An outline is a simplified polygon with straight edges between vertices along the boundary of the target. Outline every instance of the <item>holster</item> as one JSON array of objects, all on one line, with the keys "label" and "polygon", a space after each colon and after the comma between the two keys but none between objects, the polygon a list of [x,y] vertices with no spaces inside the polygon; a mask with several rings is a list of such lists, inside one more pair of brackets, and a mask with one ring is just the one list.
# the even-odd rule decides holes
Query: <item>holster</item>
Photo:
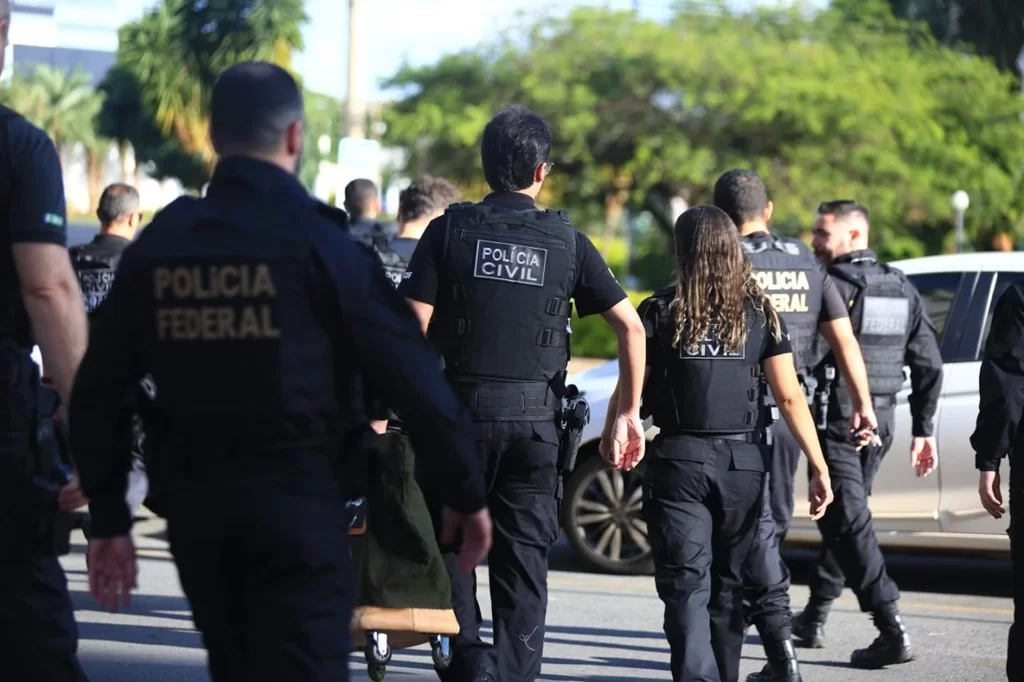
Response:
[{"label": "holster", "polygon": [[836,377],[836,367],[829,365],[825,365],[823,369],[824,380],[819,382],[815,379],[817,384],[814,401],[813,415],[815,419],[816,425],[819,431],[825,431],[828,425],[829,409],[829,405],[831,397],[832,387]]},{"label": "holster", "polygon": [[32,437],[21,461],[10,462],[11,468],[22,482],[24,497],[30,508],[29,520],[32,525],[28,533],[35,545],[45,552],[61,555],[69,552],[70,515],[60,511],[58,501],[60,490],[71,480],[72,468],[66,432],[55,424],[54,417],[60,405],[59,395],[55,390],[40,383],[39,369],[27,352],[9,344],[0,344],[0,386],[6,387],[6,421],[2,429],[12,433],[30,433]]},{"label": "holster", "polygon": [[574,385],[569,385],[566,390],[561,417],[561,424],[562,428],[559,446],[559,470],[563,477],[568,477],[574,469],[584,429],[590,420],[590,408],[588,403],[580,394],[578,388]]}]

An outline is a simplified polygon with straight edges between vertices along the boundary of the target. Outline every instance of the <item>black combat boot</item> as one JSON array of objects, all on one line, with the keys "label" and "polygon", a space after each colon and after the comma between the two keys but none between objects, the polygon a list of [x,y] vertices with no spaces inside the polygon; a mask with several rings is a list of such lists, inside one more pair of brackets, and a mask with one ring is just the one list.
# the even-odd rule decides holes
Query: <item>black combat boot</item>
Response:
[{"label": "black combat boot", "polygon": [[902,619],[894,605],[891,607],[875,612],[873,618],[876,626],[879,630],[880,634],[871,645],[864,649],[855,650],[851,657],[851,665],[856,668],[867,669],[878,669],[890,665],[905,663],[913,660],[913,656],[910,639]]},{"label": "black combat boot", "polygon": [[812,597],[804,611],[792,618],[792,633],[802,646],[808,648],[825,648],[825,631],[824,626],[831,608],[831,603],[820,602]]},{"label": "black combat boot", "polygon": [[764,668],[758,673],[753,673],[747,677],[747,682],[803,682],[799,671],[799,667],[792,640],[767,640],[764,645],[768,661]]}]

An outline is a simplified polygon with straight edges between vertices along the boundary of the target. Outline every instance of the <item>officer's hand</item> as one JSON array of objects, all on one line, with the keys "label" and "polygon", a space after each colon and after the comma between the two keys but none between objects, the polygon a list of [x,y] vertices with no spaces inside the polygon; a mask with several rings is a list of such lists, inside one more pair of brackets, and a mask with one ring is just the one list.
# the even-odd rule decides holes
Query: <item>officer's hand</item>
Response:
[{"label": "officer's hand", "polygon": [[492,525],[489,511],[485,508],[473,514],[460,514],[445,507],[441,541],[442,545],[453,545],[461,533],[461,545],[459,555],[459,567],[464,572],[471,572],[487,555],[491,547],[492,537]]},{"label": "officer's hand", "polygon": [[88,567],[90,592],[99,605],[116,612],[119,601],[125,608],[130,604],[130,590],[137,587],[137,571],[134,545],[130,535],[123,535],[112,538],[94,538],[89,540],[89,556]]},{"label": "officer's hand", "polygon": [[998,472],[984,472],[980,472],[978,491],[981,503],[986,511],[995,519],[1000,519],[1005,512],[1002,499],[1000,477]]},{"label": "officer's hand", "polygon": [[811,520],[817,520],[822,518],[829,504],[833,503],[834,497],[828,472],[814,473],[811,478],[809,488],[809,494],[810,512]]},{"label": "officer's hand", "polygon": [[918,476],[922,477],[926,476],[932,472],[937,464],[937,446],[935,437],[913,437],[910,451],[911,459],[911,466],[915,469]]},{"label": "officer's hand", "polygon": [[859,450],[872,442],[873,438],[873,432],[877,429],[878,423],[873,407],[869,405],[853,412],[850,423],[850,431],[851,435],[861,434],[860,438],[854,442],[855,447]]},{"label": "officer's hand", "polygon": [[611,431],[605,459],[619,470],[628,471],[636,467],[644,457],[646,444],[643,424],[638,413],[623,413],[616,418]]},{"label": "officer's hand", "polygon": [[88,504],[88,500],[81,488],[78,477],[77,472],[73,473],[70,481],[61,489],[58,499],[59,505],[61,510],[67,512],[72,511]]}]

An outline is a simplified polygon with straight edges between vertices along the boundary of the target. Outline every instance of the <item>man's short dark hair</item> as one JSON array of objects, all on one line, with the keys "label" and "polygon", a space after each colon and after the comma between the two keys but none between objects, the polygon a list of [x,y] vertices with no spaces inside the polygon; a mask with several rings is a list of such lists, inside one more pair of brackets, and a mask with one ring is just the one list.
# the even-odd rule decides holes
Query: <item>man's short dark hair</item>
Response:
[{"label": "man's short dark hair", "polygon": [[102,225],[108,225],[126,219],[139,211],[140,199],[138,191],[133,187],[120,183],[115,183],[105,188],[100,198],[97,214]]},{"label": "man's short dark hair", "polygon": [[369,213],[372,202],[379,198],[379,191],[375,183],[369,179],[362,178],[351,181],[345,188],[344,193],[345,197],[344,202],[345,207],[353,219],[357,219]]},{"label": "man's short dark hair", "polygon": [[714,205],[728,214],[736,226],[740,227],[746,223],[763,219],[768,202],[767,190],[761,178],[753,171],[742,169],[733,169],[721,175],[714,187]]},{"label": "man's short dark hair", "polygon": [[861,216],[866,222],[869,222],[870,215],[867,208],[855,200],[843,199],[822,202],[818,208],[819,215],[832,215],[837,219],[842,219],[850,216],[857,215]]},{"label": "man's short dark hair", "polygon": [[405,223],[421,219],[438,211],[446,208],[460,199],[461,194],[460,190],[445,178],[435,177],[428,175],[420,175],[405,189],[400,194],[397,218],[400,223]]},{"label": "man's short dark hair", "polygon": [[295,79],[283,68],[267,62],[243,62],[227,69],[219,76],[212,96],[210,128],[215,149],[219,154],[248,152],[262,154],[274,153],[279,150],[289,126],[303,118],[303,98]]},{"label": "man's short dark hair", "polygon": [[501,110],[484,128],[481,149],[483,170],[486,181],[494,191],[514,192],[527,188],[534,184],[534,174],[537,167],[549,160],[552,143],[552,135],[548,123],[540,116],[518,105],[512,105]]}]

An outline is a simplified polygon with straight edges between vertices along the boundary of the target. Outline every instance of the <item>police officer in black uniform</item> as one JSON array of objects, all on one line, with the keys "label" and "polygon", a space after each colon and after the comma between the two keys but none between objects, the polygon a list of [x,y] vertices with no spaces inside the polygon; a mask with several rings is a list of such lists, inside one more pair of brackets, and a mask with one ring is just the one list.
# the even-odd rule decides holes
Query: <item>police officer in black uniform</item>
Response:
[{"label": "police officer in black uniform", "polygon": [[90,585],[93,596],[112,609],[135,582],[134,552],[124,491],[129,463],[110,445],[119,420],[119,398],[148,372],[158,386],[159,420],[155,434],[170,484],[166,512],[170,547],[208,653],[212,679],[348,680],[352,591],[344,500],[346,434],[365,416],[353,401],[353,379],[361,371],[393,392],[414,442],[434,442],[438,466],[447,472],[448,533],[460,530],[464,539],[463,570],[471,570],[490,544],[480,468],[474,459],[470,420],[445,382],[409,308],[395,292],[373,257],[347,237],[344,213],[315,202],[295,178],[303,143],[302,98],[293,77],[275,65],[251,62],[233,66],[221,74],[212,97],[210,135],[220,160],[205,199],[180,198],[165,208],[123,255],[115,282],[94,323],[92,341],[80,367],[72,400],[71,438],[92,513]]},{"label": "police officer in black uniform", "polygon": [[[441,679],[512,682],[534,681],[541,673],[547,594],[547,553],[559,535],[558,502],[561,490],[558,423],[569,351],[569,319],[573,298],[580,317],[600,313],[618,333],[623,390],[621,408],[613,420],[616,451],[643,448],[643,427],[638,413],[644,349],[643,329],[636,312],[593,244],[573,228],[563,212],[539,210],[534,202],[550,169],[551,131],[542,118],[514,105],[498,113],[484,129],[482,145],[483,172],[493,192],[478,204],[455,204],[426,228],[399,293],[407,297],[444,360],[448,378],[474,415],[480,465],[487,471],[488,501],[496,523],[495,543],[488,560],[494,627],[493,650],[478,636],[481,623],[474,576],[452,573],[453,605],[462,630],[454,644],[454,662]],[[424,482],[425,495],[434,486]]]},{"label": "police officer in black uniform", "polygon": [[1015,515],[1019,521],[1024,509],[1024,482],[1020,468],[1020,459],[1024,454],[1024,430],[1020,426],[1024,410],[1024,281],[1016,281],[998,299],[993,314],[979,376],[980,407],[975,430],[970,440],[976,454],[976,466],[979,471],[979,497],[984,508],[994,519],[1000,519],[1006,512],[1001,488],[1000,469],[1002,457],[1009,457],[1010,472],[1009,493],[1009,528],[1014,608],[1014,620],[1009,630],[1006,669],[1008,681],[1024,680],[1024,638],[1019,627],[1024,620],[1024,544],[1015,534]]},{"label": "police officer in black uniform", "polygon": [[[804,611],[793,619],[793,634],[812,647],[824,646],[824,624],[833,601],[840,596],[846,582],[853,588],[863,612],[871,613],[880,635],[869,647],[852,652],[851,664],[860,668],[877,668],[912,660],[911,643],[898,609],[899,590],[887,573],[874,530],[868,501],[874,476],[893,439],[895,400],[904,383],[903,366],[910,365],[912,392],[909,401],[913,421],[912,462],[919,476],[928,475],[936,465],[936,450],[933,420],[941,388],[943,366],[933,326],[914,287],[901,271],[879,262],[875,253],[868,247],[869,217],[867,209],[854,201],[841,200],[822,203],[814,227],[813,248],[827,266],[848,306],[867,367],[871,394],[879,425],[874,443],[858,451],[848,431],[851,402],[849,386],[841,376],[832,384],[826,426],[819,434],[834,486],[836,501],[818,523],[823,540],[818,563],[810,578],[811,599]],[[827,368],[835,365],[834,353],[828,354],[816,370],[820,382],[825,383]]]},{"label": "police officer in black uniform", "polygon": [[[87,312],[91,319],[110,290],[122,253],[135,237],[141,224],[140,195],[134,187],[120,182],[107,186],[100,197],[97,213],[100,224],[98,233],[91,242],[70,248],[69,253],[78,278]],[[128,489],[128,506],[133,514],[146,498],[149,488],[142,451],[144,437],[140,416],[126,411],[126,419],[132,419],[132,426],[127,434],[132,438],[122,446],[132,449],[132,466]],[[131,393],[125,404],[151,401],[148,382]],[[88,523],[86,519],[82,528],[88,533]]]},{"label": "police officer in black uniform", "polygon": [[665,630],[671,649],[672,676],[676,682],[736,682],[744,632],[735,594],[742,588],[743,570],[761,518],[766,458],[764,393],[766,382],[807,455],[813,475],[811,517],[820,517],[831,498],[828,472],[816,438],[815,428],[796,375],[785,325],[756,281],[749,261],[744,257],[735,226],[724,211],[712,206],[696,206],[682,214],[675,225],[676,285],[660,290],[639,306],[648,335],[647,374],[642,401],[659,430],[644,475],[644,509],[655,567],[656,586],[665,606]]},{"label": "police officer in black uniform", "polygon": [[442,215],[447,207],[460,199],[460,190],[444,178],[425,175],[419,176],[406,188],[400,193],[398,211],[398,234],[393,237],[382,235],[373,238],[373,246],[380,258],[386,273],[396,287],[400,285],[419,240],[429,223]]},{"label": "police officer in black uniform", "polygon": [[[755,276],[779,315],[787,324],[798,376],[809,404],[814,404],[816,384],[811,376],[815,338],[820,331],[835,349],[841,370],[853,387],[854,408],[850,432],[878,426],[871,404],[864,362],[851,326],[845,303],[831,278],[809,248],[800,240],[772,235],[768,228],[774,208],[760,177],[750,170],[735,169],[723,174],[715,184],[714,204],[726,212],[740,230],[742,248],[755,269]],[[770,428],[772,453],[764,508],[752,546],[744,579],[750,607],[747,618],[757,627],[769,661],[764,670],[749,677],[747,682],[797,682],[800,678],[796,656],[791,642],[790,573],[778,554],[793,515],[793,486],[801,449],[783,419]]]},{"label": "police officer in black uniform", "polygon": [[345,188],[343,205],[349,216],[349,233],[352,238],[372,248],[375,239],[392,239],[396,234],[395,225],[379,223],[376,219],[381,209],[380,194],[376,185],[372,180],[361,178],[351,181]]},{"label": "police officer in black uniform", "polygon": [[[57,557],[56,525],[61,487],[72,486],[50,439],[43,440],[54,411],[54,404],[45,405],[46,389],[40,383],[39,368],[29,355],[37,343],[46,368],[61,399],[66,401],[88,334],[80,291],[68,257],[64,192],[59,156],[47,134],[10,109],[0,107],[0,235],[4,242],[0,252],[0,385],[5,401],[0,408],[0,533],[4,547],[0,565],[0,661],[5,679],[58,682],[86,680],[76,657],[78,634],[65,576]],[[0,0],[0,71],[7,44],[11,14],[8,0]],[[80,505],[79,495],[65,495],[71,509]]]}]

